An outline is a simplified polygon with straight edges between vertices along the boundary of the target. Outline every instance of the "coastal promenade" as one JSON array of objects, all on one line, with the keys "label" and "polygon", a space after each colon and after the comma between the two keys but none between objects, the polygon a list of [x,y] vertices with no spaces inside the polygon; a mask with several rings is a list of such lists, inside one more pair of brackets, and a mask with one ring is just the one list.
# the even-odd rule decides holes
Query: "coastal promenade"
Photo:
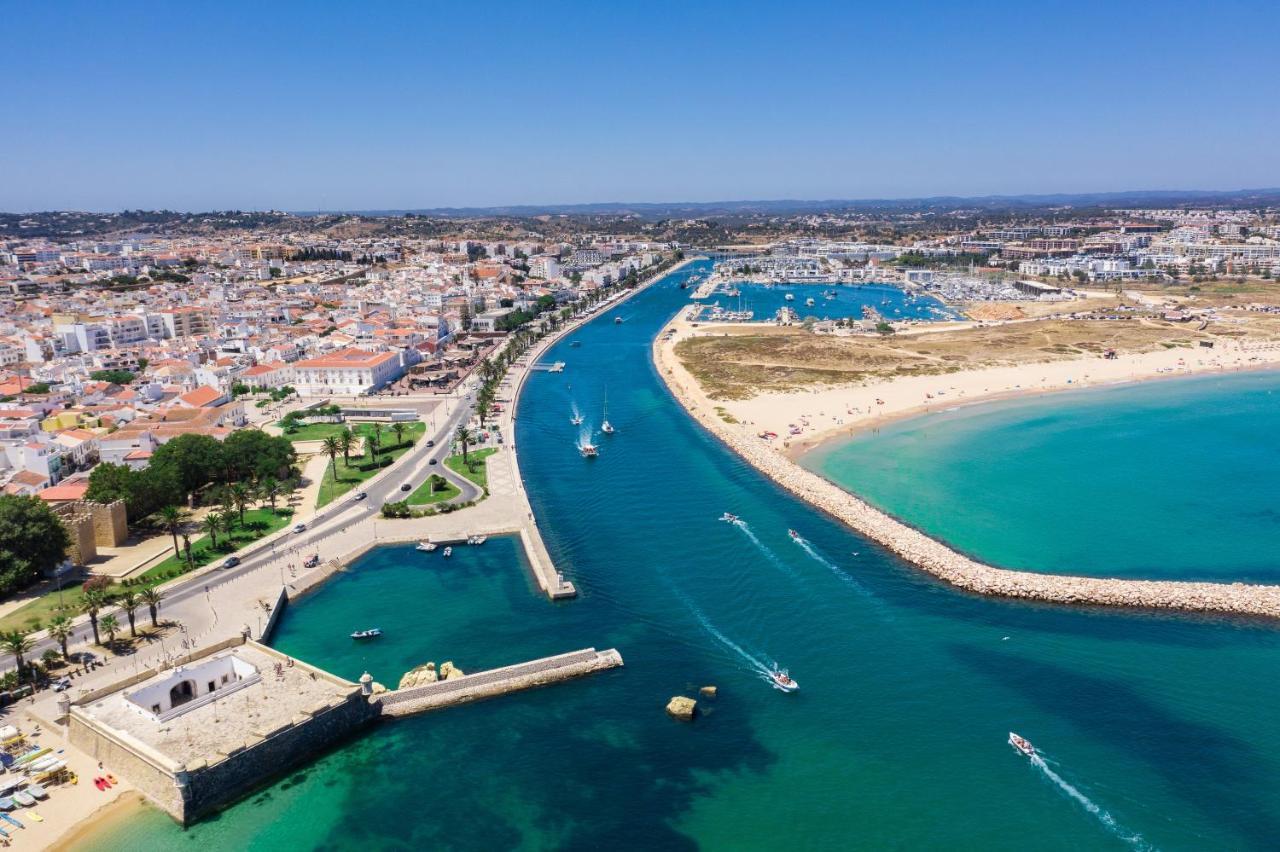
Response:
[{"label": "coastal promenade", "polygon": [[978,594],[1056,604],[1102,606],[1152,610],[1210,613],[1280,619],[1280,586],[1206,582],[1135,580],[1038,573],[997,568],[974,560],[889,515],[799,465],[754,434],[759,427],[743,423],[727,424],[674,353],[674,346],[689,329],[678,320],[671,321],[655,339],[652,350],[659,375],[675,397],[697,421],[750,464],[796,496],[818,508],[930,574],[958,588]]}]

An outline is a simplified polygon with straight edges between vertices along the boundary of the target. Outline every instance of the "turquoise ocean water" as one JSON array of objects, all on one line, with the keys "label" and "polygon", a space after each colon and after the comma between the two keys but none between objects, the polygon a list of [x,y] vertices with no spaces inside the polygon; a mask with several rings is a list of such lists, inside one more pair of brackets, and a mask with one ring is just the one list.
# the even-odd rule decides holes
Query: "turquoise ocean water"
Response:
[{"label": "turquoise ocean water", "polygon": [[[563,374],[535,374],[520,408],[516,433],[524,474],[552,556],[582,592],[577,600],[552,605],[535,591],[514,543],[496,538],[480,548],[458,548],[449,563],[405,548],[378,550],[289,613],[275,642],[283,649],[352,678],[366,668],[388,684],[417,661],[451,659],[467,670],[588,646],[619,648],[627,666],[596,677],[378,727],[208,821],[183,832],[158,813],[146,815],[95,844],[102,849],[902,849],[1272,848],[1280,834],[1280,686],[1274,676],[1280,633],[1270,627],[1218,620],[1069,610],[979,599],[943,587],[783,493],[703,433],[666,393],[649,359],[649,342],[663,321],[688,301],[677,273],[629,302],[627,323],[594,322],[548,355],[569,365]],[[569,402],[591,410],[606,386],[615,435],[600,437],[601,457],[591,462],[577,455]],[[663,713],[666,700],[710,682],[721,689],[694,724],[677,723]],[[775,661],[789,667],[802,689],[789,696],[770,689],[759,670]],[[1034,765],[1006,745],[1010,729],[1029,737],[1047,756]],[[355,648],[344,633],[374,621],[388,631],[382,642]],[[726,510],[743,516],[745,528],[716,520]],[[787,538],[792,526],[805,537],[804,547]]]}]

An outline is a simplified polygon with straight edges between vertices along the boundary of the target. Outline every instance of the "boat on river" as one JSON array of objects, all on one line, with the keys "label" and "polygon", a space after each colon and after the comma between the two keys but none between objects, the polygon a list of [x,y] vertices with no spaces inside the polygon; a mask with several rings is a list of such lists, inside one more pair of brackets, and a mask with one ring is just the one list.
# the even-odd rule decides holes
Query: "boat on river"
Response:
[{"label": "boat on river", "polygon": [[721,521],[731,523],[736,523],[740,520],[738,516],[731,513],[726,512],[718,519]]},{"label": "boat on river", "polygon": [[770,681],[775,688],[785,692],[792,692],[798,690],[798,683],[790,677],[786,669],[779,669],[775,667],[769,674]]},{"label": "boat on river", "polygon": [[350,635],[353,640],[362,640],[380,637],[384,634],[380,628],[370,628],[372,629],[361,630],[352,632]]},{"label": "boat on river", "polygon": [[1009,743],[1020,752],[1029,757],[1035,757],[1037,753],[1033,745],[1027,740],[1016,733],[1010,732],[1008,738]]},{"label": "boat on river", "polygon": [[416,545],[415,550],[425,552],[432,552],[437,549],[438,545],[427,540],[422,540]]}]

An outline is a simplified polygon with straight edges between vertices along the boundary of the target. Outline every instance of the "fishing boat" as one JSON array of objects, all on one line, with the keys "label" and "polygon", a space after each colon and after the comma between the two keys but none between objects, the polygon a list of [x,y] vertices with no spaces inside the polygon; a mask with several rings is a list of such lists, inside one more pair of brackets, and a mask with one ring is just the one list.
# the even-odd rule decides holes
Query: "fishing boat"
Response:
[{"label": "fishing boat", "polygon": [[438,545],[427,540],[422,540],[416,545],[415,550],[425,552],[433,552],[437,549]]},{"label": "fishing boat", "polygon": [[589,442],[580,444],[579,449],[581,455],[585,458],[594,458],[598,456],[598,448],[593,444]]},{"label": "fishing boat", "polygon": [[792,692],[798,690],[798,683],[788,675],[787,669],[779,669],[775,667],[769,674],[769,678],[774,687],[785,692]]},{"label": "fishing boat", "polygon": [[800,534],[794,529],[788,529],[788,534],[792,540],[798,542],[802,540]]},{"label": "fishing boat", "polygon": [[370,628],[372,629],[361,630],[353,632],[350,635],[353,640],[360,640],[376,638],[383,635],[383,631],[379,628]]},{"label": "fishing boat", "polygon": [[731,523],[737,523],[740,517],[731,513],[726,512],[718,519],[721,521]]},{"label": "fishing boat", "polygon": [[1035,748],[1029,741],[1015,733],[1010,732],[1008,738],[1008,742],[1016,749],[1028,757],[1033,757],[1037,754]]},{"label": "fishing boat", "polygon": [[443,557],[450,557],[452,554],[452,547],[446,546],[443,552]]}]

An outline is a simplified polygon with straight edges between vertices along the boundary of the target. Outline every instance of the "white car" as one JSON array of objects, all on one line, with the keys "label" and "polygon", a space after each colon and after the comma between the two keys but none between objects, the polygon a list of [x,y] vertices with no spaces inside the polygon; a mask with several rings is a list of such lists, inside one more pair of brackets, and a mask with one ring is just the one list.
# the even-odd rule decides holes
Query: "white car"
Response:
[{"label": "white car", "polygon": [[293,529],[293,533],[299,533],[304,532],[307,528],[305,523],[298,523]]}]

